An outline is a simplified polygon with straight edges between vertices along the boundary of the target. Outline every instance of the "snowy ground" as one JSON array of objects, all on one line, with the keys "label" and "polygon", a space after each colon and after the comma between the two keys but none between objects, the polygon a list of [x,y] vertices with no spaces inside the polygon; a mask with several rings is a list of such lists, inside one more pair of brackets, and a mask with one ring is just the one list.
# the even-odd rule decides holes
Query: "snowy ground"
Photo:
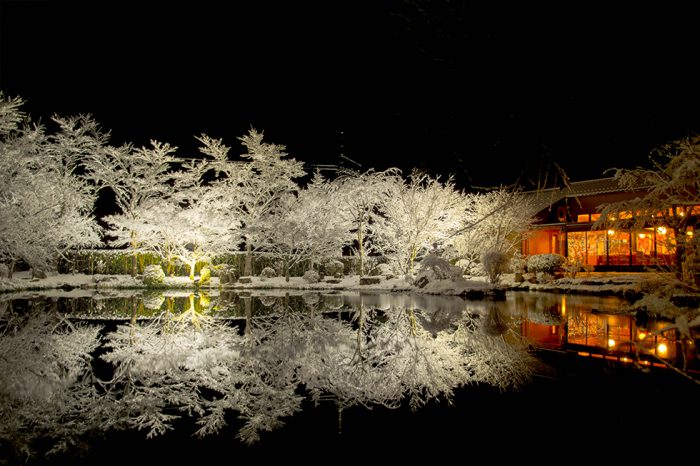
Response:
[{"label": "snowy ground", "polygon": [[[430,282],[423,288],[414,287],[401,278],[382,278],[378,284],[360,285],[359,276],[345,276],[336,283],[325,280],[318,283],[307,283],[300,277],[291,277],[288,283],[283,277],[269,278],[251,277],[251,283],[236,283],[225,288],[230,289],[250,289],[341,290],[408,291],[446,295],[457,295],[488,290],[493,287],[483,277],[465,278],[456,281],[448,280]],[[41,291],[66,297],[88,296],[95,290],[145,288],[141,278],[121,275],[54,274],[42,279],[32,279],[28,272],[17,272],[12,279],[0,278],[0,292],[13,294],[18,291]],[[552,291],[591,294],[616,294],[639,291],[641,282],[658,279],[660,274],[650,273],[625,273],[621,272],[595,273],[581,274],[574,279],[562,278],[546,284],[532,283],[514,283],[512,274],[507,274],[502,277],[500,287],[544,291]],[[185,289],[195,289],[196,285],[186,277],[166,277],[164,288]],[[218,277],[212,277],[212,281],[201,289],[219,289]]]}]

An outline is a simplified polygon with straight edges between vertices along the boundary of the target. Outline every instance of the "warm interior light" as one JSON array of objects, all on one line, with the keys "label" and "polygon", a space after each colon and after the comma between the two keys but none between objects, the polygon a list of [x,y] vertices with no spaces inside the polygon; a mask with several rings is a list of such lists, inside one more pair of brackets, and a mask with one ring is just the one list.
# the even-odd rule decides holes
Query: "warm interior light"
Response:
[{"label": "warm interior light", "polygon": [[616,345],[616,341],[613,339],[609,339],[608,342],[608,347],[614,347]]},{"label": "warm interior light", "polygon": [[564,316],[566,315],[566,295],[562,295],[561,310],[561,315]]},{"label": "warm interior light", "polygon": [[666,227],[665,227],[662,226],[657,228],[657,232],[662,235],[665,235],[667,231]]},{"label": "warm interior light", "polygon": [[645,332],[639,332],[638,335],[638,339],[641,340],[645,339],[647,335]]},{"label": "warm interior light", "polygon": [[661,357],[663,357],[667,356],[668,350],[668,348],[666,344],[664,343],[660,343],[657,347],[657,355]]},{"label": "warm interior light", "polygon": [[613,229],[609,229],[607,232],[608,235],[614,235],[615,231]]},{"label": "warm interior light", "polygon": [[637,236],[641,239],[643,239],[647,236],[643,233],[641,233]]}]

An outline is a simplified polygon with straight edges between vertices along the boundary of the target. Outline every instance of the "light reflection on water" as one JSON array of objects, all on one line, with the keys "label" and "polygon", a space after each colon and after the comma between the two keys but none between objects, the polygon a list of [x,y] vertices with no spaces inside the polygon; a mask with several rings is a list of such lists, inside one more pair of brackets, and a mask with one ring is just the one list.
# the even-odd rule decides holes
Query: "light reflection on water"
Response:
[{"label": "light reflection on water", "polygon": [[[620,358],[620,352],[630,352],[642,333],[653,331],[653,324],[637,325],[632,318],[617,314],[627,304],[621,299],[526,292],[509,292],[505,301],[466,301],[459,297],[382,293],[359,294],[287,293],[231,293],[210,295],[177,292],[126,295],[101,299],[37,300],[0,303],[3,334],[0,363],[3,420],[0,433],[7,455],[40,447],[57,452],[71,449],[86,436],[115,431],[138,430],[148,437],[161,437],[176,427],[182,419],[189,419],[190,434],[201,437],[215,435],[236,419],[236,437],[243,444],[256,444],[302,411],[304,403],[331,403],[338,412],[338,430],[342,429],[342,413],[354,407],[395,409],[404,406],[416,411],[437,400],[451,400],[462,386],[485,385],[503,392],[523,390],[543,366],[533,355],[533,347],[564,349],[571,347],[582,353]],[[672,359],[677,356],[672,342],[662,356],[655,341],[657,355]]]}]

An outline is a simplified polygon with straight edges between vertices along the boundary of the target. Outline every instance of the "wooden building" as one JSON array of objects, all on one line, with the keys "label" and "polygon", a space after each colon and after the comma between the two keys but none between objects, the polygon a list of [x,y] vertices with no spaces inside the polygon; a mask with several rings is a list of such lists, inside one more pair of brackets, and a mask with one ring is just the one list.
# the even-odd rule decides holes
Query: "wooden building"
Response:
[{"label": "wooden building", "polygon": [[[616,269],[624,270],[641,269],[648,266],[659,266],[671,264],[675,240],[673,231],[662,226],[645,228],[639,231],[593,230],[592,225],[599,216],[599,207],[604,204],[643,196],[646,192],[642,187],[633,190],[622,188],[614,178],[604,178],[570,183],[567,187],[548,189],[525,194],[536,196],[538,208],[537,221],[534,228],[523,242],[521,252],[525,255],[548,253],[560,254],[568,258],[578,258],[580,263],[595,266],[597,270]],[[700,205],[693,208],[693,215],[700,213]],[[693,235],[692,227],[686,234]]]}]

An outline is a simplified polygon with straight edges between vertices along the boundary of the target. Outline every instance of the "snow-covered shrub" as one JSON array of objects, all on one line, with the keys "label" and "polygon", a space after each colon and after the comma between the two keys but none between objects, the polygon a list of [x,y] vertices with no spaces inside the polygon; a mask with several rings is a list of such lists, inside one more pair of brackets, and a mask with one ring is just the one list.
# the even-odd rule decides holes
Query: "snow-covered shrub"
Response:
[{"label": "snow-covered shrub", "polygon": [[209,283],[211,280],[211,269],[208,267],[203,267],[200,272],[200,275],[199,284],[202,285]]},{"label": "snow-covered shrub", "polygon": [[562,267],[566,260],[565,257],[559,254],[536,254],[528,257],[527,262],[527,271],[531,273],[537,273],[541,272],[554,275],[553,274]]},{"label": "snow-covered shrub", "polygon": [[274,268],[270,267],[266,267],[264,268],[263,268],[260,274],[261,279],[262,278],[273,278],[277,276],[277,272]]},{"label": "snow-covered shrub", "polygon": [[375,267],[374,271],[376,272],[375,275],[381,275],[388,276],[393,275],[394,271],[389,263],[380,263]]},{"label": "snow-covered shrub", "polygon": [[148,286],[152,286],[163,285],[165,278],[165,273],[160,265],[150,265],[145,267],[143,275],[143,283]]},{"label": "snow-covered shrub", "polygon": [[303,274],[302,278],[305,282],[310,283],[316,283],[320,281],[320,277],[319,273],[314,270],[309,270]]},{"label": "snow-covered shrub", "polygon": [[234,283],[238,279],[237,268],[232,265],[224,263],[214,267],[217,272],[219,277],[219,282],[221,285],[230,283]]},{"label": "snow-covered shrub", "polygon": [[498,282],[500,275],[508,270],[509,264],[509,258],[505,253],[495,250],[491,250],[483,253],[481,257],[481,261],[490,283],[494,284]]},{"label": "snow-covered shrub", "polygon": [[582,270],[582,266],[579,260],[575,260],[571,261],[567,261],[561,266],[568,277],[574,279],[578,273]]},{"label": "snow-covered shrub", "polygon": [[550,283],[554,281],[556,277],[552,274],[547,272],[538,272],[534,275],[536,275],[536,281],[539,283]]},{"label": "snow-covered shrub", "polygon": [[8,266],[4,264],[0,264],[0,278],[8,278],[9,276],[9,270]]},{"label": "snow-covered shrub", "polygon": [[439,256],[432,254],[430,254],[421,260],[418,273],[416,277],[415,283],[419,283],[428,282],[436,280],[454,280],[462,277],[462,271],[461,267],[451,265],[449,261]]},{"label": "snow-covered shrub", "polygon": [[344,270],[344,265],[341,261],[333,259],[329,261],[324,265],[325,273],[334,277],[339,278],[343,276]]},{"label": "snow-covered shrub", "polygon": [[523,256],[520,252],[515,252],[510,260],[510,267],[513,273],[518,273],[523,274],[526,272],[527,262],[527,258]]}]

